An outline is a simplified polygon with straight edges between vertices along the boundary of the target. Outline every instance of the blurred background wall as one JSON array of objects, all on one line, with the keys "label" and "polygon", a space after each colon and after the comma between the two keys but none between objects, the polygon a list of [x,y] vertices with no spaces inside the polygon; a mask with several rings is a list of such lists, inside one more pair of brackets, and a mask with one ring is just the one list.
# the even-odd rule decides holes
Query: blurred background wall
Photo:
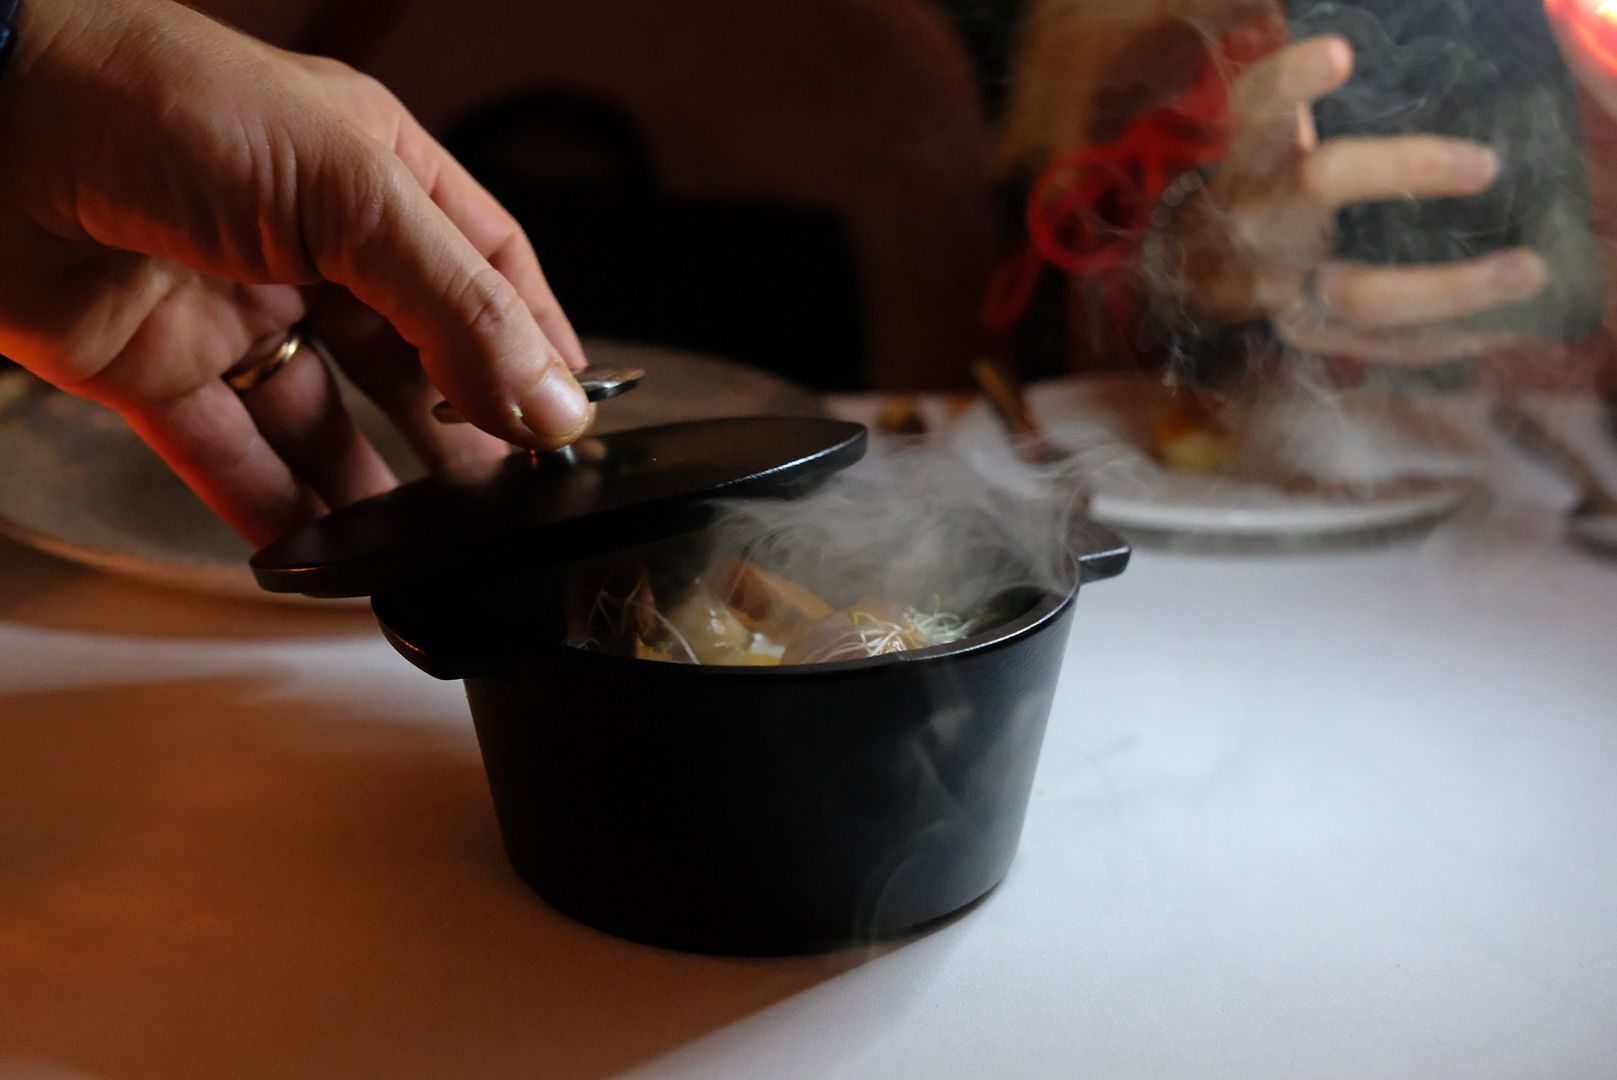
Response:
[{"label": "blurred background wall", "polygon": [[278,44],[337,56],[381,78],[515,212],[529,230],[558,294],[584,333],[690,348],[739,359],[825,389],[959,386],[977,347],[977,312],[994,253],[995,223],[987,161],[985,102],[973,35],[1003,24],[989,11],[973,10],[964,22],[931,0],[573,0],[206,0],[203,9]]}]

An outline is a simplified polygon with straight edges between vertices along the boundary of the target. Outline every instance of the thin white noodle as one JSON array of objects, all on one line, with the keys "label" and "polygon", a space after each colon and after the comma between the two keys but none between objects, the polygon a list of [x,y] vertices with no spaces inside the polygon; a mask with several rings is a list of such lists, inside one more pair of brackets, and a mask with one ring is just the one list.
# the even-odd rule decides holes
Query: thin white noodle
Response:
[{"label": "thin white noodle", "polygon": [[663,626],[683,648],[692,663],[700,666],[701,662],[691,645],[682,633],[659,611],[653,608],[653,613]]}]

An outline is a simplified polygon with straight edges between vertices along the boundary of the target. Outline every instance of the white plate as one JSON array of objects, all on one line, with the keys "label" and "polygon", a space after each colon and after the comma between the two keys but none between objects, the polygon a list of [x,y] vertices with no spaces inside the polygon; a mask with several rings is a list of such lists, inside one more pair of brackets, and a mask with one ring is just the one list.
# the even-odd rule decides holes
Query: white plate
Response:
[{"label": "white plate", "polygon": [[[1136,376],[1053,381],[1029,388],[1029,405],[1054,444],[1075,452],[1074,467],[1092,493],[1091,515],[1140,542],[1215,550],[1262,550],[1374,543],[1422,531],[1460,509],[1476,490],[1482,457],[1454,444],[1412,448],[1412,465],[1429,468],[1440,476],[1384,493],[1353,497],[1295,492],[1235,475],[1201,475],[1163,467],[1146,450],[1153,414],[1163,401],[1161,387]],[[960,418],[964,430],[995,427],[998,421],[981,403]],[[1474,404],[1463,402],[1433,406],[1455,412],[1456,428],[1471,428]],[[1340,429],[1348,431],[1355,419],[1344,411]],[[1384,471],[1394,467],[1382,460],[1376,466]]]},{"label": "white plate", "polygon": [[1352,532],[1379,532],[1435,522],[1457,511],[1473,495],[1473,485],[1455,482],[1436,484],[1417,493],[1349,500],[1330,500],[1291,495],[1258,485],[1232,481],[1221,483],[1192,475],[1164,475],[1149,493],[1096,493],[1091,512],[1099,520],[1123,530],[1241,538],[1325,537]]},{"label": "white plate", "polygon": [[[53,390],[18,371],[0,372],[0,533],[38,550],[110,573],[180,590],[240,599],[329,604],[300,597],[278,597],[260,591],[246,565],[252,549],[223,524],[110,411]],[[824,415],[820,398],[764,373],[729,362],[667,350],[608,342],[589,343],[591,361],[604,366],[645,368],[649,375],[640,390],[601,406],[602,430],[685,420],[745,415]],[[352,415],[402,480],[421,474],[408,449],[378,410],[356,395],[348,395]]]}]

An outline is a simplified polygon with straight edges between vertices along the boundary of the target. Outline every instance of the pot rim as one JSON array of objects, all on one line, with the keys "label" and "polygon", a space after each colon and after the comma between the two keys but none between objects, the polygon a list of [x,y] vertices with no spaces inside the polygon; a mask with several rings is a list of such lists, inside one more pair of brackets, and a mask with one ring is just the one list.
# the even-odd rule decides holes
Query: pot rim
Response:
[{"label": "pot rim", "polygon": [[505,641],[471,649],[465,638],[447,647],[438,629],[417,625],[411,629],[409,592],[373,595],[372,608],[387,641],[408,661],[436,679],[455,681],[477,678],[510,678],[542,661],[589,666],[610,677],[611,672],[629,670],[622,665],[654,664],[671,678],[782,680],[880,674],[908,665],[960,658],[1009,647],[1037,633],[1064,614],[1075,603],[1083,587],[1124,573],[1132,554],[1126,542],[1110,530],[1085,518],[1082,525],[1089,542],[1080,547],[1085,553],[1076,557],[1072,584],[1064,592],[1028,587],[1039,594],[1020,616],[959,642],[913,651],[827,663],[759,667],[692,665],[643,660],[579,649],[558,641]]},{"label": "pot rim", "polygon": [[762,666],[699,665],[647,660],[578,648],[559,642],[530,646],[522,651],[515,667],[560,655],[572,663],[580,663],[615,669],[627,665],[653,665],[677,678],[701,678],[728,677],[765,680],[776,678],[848,675],[877,672],[902,665],[957,658],[1007,647],[1034,635],[1059,618],[1077,599],[1081,588],[1075,586],[1066,593],[1045,592],[1026,612],[993,628],[954,643],[872,657],[820,663]]}]

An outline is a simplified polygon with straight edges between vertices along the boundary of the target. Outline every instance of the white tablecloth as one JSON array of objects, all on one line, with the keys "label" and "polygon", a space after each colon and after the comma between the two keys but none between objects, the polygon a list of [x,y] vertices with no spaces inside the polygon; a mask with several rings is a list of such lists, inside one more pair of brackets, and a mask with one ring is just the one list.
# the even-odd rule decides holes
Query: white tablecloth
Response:
[{"label": "white tablecloth", "polygon": [[1458,520],[1427,541],[1361,554],[1242,560],[1140,555],[1127,577],[1085,592],[1019,858],[1006,883],[975,911],[919,939],[873,952],[777,961],[702,959],[622,943],[566,921],[527,893],[505,868],[460,688],[427,680],[394,656],[365,617],[216,602],[146,589],[0,545],[0,1077],[134,1078],[872,1078],[1590,1078],[1617,1077],[1617,569],[1561,545],[1550,494]]}]

